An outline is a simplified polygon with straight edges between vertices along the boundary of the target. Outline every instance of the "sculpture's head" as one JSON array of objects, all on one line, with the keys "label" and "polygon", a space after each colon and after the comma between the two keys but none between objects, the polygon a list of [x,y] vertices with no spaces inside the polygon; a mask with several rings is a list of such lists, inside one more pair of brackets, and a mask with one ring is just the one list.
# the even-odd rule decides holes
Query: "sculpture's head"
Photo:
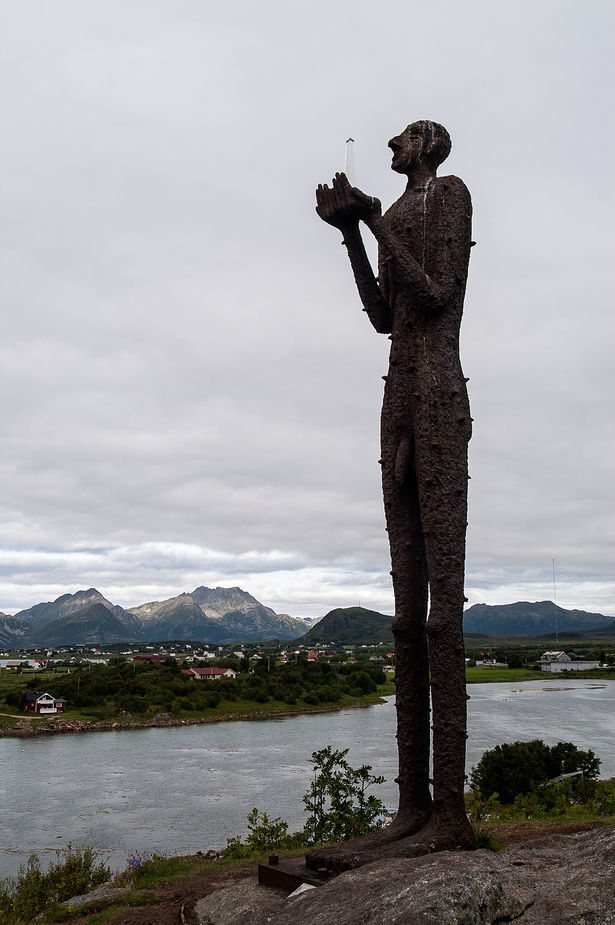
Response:
[{"label": "sculpture's head", "polygon": [[407,175],[419,166],[424,166],[435,173],[436,169],[448,156],[452,146],[450,137],[446,129],[441,125],[432,121],[422,120],[411,124],[399,135],[391,139],[388,144],[393,152],[391,167],[394,171]]}]

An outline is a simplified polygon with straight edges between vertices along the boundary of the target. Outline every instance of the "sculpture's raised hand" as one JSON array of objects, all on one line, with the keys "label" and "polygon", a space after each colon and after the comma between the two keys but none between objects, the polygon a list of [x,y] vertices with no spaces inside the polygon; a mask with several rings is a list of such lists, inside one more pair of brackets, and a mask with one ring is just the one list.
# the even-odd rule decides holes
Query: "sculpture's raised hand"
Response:
[{"label": "sculpture's raised hand", "polygon": [[358,225],[360,220],[365,220],[381,213],[381,205],[379,200],[366,195],[356,188],[351,187],[346,175],[342,173],[336,173],[331,189],[327,184],[320,184],[316,191],[317,206],[315,210],[322,220],[343,231],[352,226]]}]

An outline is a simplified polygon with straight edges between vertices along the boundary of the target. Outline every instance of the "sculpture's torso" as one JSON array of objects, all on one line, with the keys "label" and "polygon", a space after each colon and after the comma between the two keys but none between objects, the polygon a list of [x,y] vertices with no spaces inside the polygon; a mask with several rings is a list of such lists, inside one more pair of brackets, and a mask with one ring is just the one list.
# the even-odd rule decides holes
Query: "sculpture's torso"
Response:
[{"label": "sculpture's torso", "polygon": [[444,295],[439,304],[411,293],[400,279],[393,260],[381,253],[379,259],[379,279],[381,290],[391,309],[391,347],[389,375],[385,392],[385,403],[393,404],[394,417],[421,416],[433,402],[448,401],[453,393],[456,402],[467,411],[469,425],[469,404],[458,352],[459,334],[469,257],[471,226],[471,200],[465,185],[456,176],[433,179],[426,187],[405,192],[383,216],[388,227],[404,245],[427,275]]}]

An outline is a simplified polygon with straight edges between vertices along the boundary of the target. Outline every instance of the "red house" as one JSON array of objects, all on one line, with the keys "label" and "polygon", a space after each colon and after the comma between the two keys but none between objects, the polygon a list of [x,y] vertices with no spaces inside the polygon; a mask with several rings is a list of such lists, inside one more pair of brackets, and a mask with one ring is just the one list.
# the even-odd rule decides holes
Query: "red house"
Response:
[{"label": "red house", "polygon": [[25,711],[40,714],[54,714],[60,712],[65,712],[67,703],[66,699],[60,698],[55,698],[46,692],[36,691],[29,691],[26,695],[26,700]]},{"label": "red house", "polygon": [[205,668],[191,668],[186,670],[182,670],[183,673],[195,680],[207,679],[214,680],[225,678],[236,678],[236,673],[231,669],[212,668],[207,667]]}]

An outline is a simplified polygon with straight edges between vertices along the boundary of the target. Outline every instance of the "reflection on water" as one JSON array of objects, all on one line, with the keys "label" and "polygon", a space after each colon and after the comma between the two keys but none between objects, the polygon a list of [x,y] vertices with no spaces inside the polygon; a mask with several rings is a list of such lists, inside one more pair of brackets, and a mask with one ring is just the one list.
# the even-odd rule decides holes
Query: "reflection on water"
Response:
[{"label": "reflection on water", "polygon": [[[387,703],[364,709],[348,709],[333,713],[184,727],[60,736],[38,739],[0,739],[2,830],[0,837],[0,877],[15,874],[19,863],[35,850],[45,861],[59,844],[91,844],[111,857],[111,867],[122,867],[130,851],[188,853],[224,845],[227,836],[246,833],[246,817],[252,806],[289,821],[290,832],[303,827],[303,796],[310,782],[310,753],[327,745],[349,750],[348,759],[354,766],[369,764],[388,781],[378,791],[387,806],[397,805],[396,773],[395,712],[391,697]],[[503,742],[541,738],[551,745],[561,740],[574,742],[581,749],[591,748],[602,760],[602,777],[615,775],[612,746],[615,723],[615,681],[599,685],[558,679],[558,687],[517,684],[513,689],[505,683],[470,685],[468,769],[478,761],[483,751]]]}]

